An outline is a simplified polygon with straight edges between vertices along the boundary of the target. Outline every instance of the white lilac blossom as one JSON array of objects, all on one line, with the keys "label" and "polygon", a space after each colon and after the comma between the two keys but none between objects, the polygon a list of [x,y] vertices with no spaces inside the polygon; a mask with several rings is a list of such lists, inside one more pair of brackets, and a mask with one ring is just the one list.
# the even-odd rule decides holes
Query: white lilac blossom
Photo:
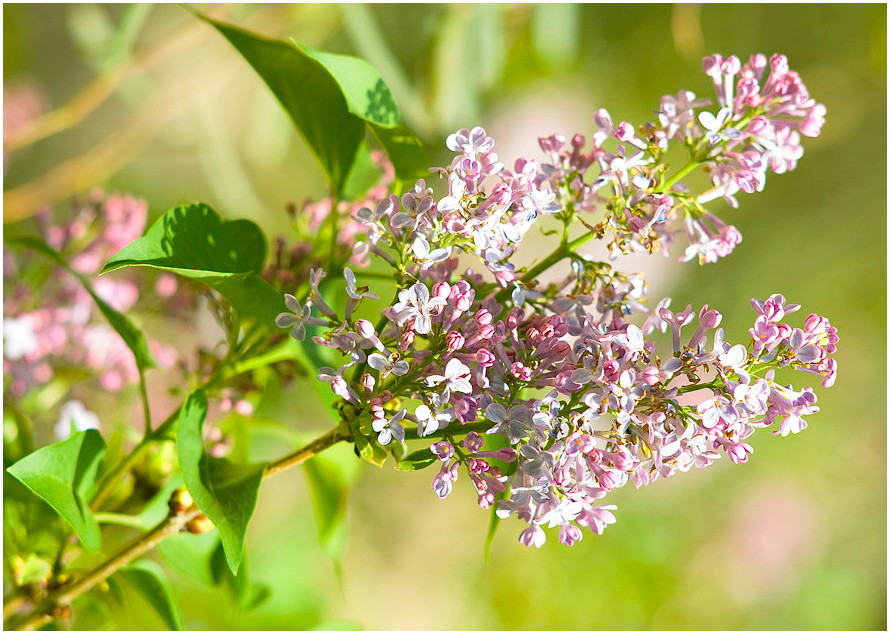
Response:
[{"label": "white lilac blossom", "polygon": [[[494,152],[495,143],[480,126],[455,132],[445,143],[456,154],[448,166],[430,170],[446,181],[445,194],[437,199],[424,179],[403,195],[381,193],[376,204],[355,210],[353,223],[365,235],[360,251],[390,265],[398,291],[376,328],[365,320],[352,321],[353,302],[372,297],[359,283],[362,272],[343,267],[349,306],[342,321],[323,300],[322,270],[312,271],[306,308],[287,295],[290,312],[279,315],[279,325],[304,336],[303,324],[313,323],[308,302],[326,316],[331,331],[312,340],[342,353],[340,368],[322,368],[317,376],[345,401],[339,411],[352,434],[391,449],[400,461],[405,454],[392,446],[424,437],[440,466],[431,483],[437,496],[446,498],[464,470],[483,508],[528,524],[519,536],[523,544],[540,547],[557,527],[559,542],[570,545],[583,538],[582,527],[600,535],[615,520],[615,506],[599,500],[631,481],[637,487],[695,468],[704,468],[725,454],[734,463],[746,462],[753,450],[746,440],[758,429],[770,427],[781,437],[803,431],[818,408],[813,387],[784,384],[791,370],[818,377],[824,388],[835,383],[837,331],[826,318],[812,313],[801,324],[784,321],[800,308],[779,295],[752,301],[754,323],[743,339],[733,339],[720,328],[722,314],[709,306],[672,312],[670,297],[647,303],[642,276],[623,273],[583,252],[588,240],[603,239],[612,257],[629,252],[665,253],[685,238],[680,260],[711,264],[741,245],[741,233],[703,206],[718,197],[737,205],[736,194],[763,191],[769,171],[778,174],[793,170],[802,153],[801,138],[818,135],[826,109],[814,101],[783,56],[752,56],[747,63],[714,55],[703,60],[717,93],[714,104],[687,91],[663,97],[654,124],[614,123],[606,109],[595,111],[593,137],[553,135],[538,140],[547,162],[522,157],[506,168]],[[529,269],[512,261],[529,230],[545,215],[563,225],[562,242]],[[711,188],[693,193],[681,179],[699,166],[710,176]],[[566,278],[542,285],[539,275],[566,258],[572,263]],[[686,147],[690,158],[684,166],[667,166],[663,156],[672,143]],[[460,254],[476,264],[458,272]],[[417,430],[405,431],[400,422],[416,421]]]}]

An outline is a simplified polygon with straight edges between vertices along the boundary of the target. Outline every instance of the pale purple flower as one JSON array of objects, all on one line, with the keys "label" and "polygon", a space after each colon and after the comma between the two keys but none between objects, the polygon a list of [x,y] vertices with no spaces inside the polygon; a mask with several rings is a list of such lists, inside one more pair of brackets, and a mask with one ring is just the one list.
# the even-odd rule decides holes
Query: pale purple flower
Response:
[{"label": "pale purple flower", "polygon": [[369,291],[366,286],[358,287],[356,283],[356,278],[354,272],[348,267],[344,267],[344,277],[347,283],[346,291],[348,296],[352,299],[359,300],[366,298],[374,300],[378,300],[380,298],[374,293]]},{"label": "pale purple flower", "polygon": [[731,140],[735,140],[741,137],[740,131],[732,127],[723,128],[731,118],[732,112],[731,108],[724,107],[715,115],[706,111],[699,113],[699,121],[703,127],[707,130],[707,136],[712,146],[724,139]]},{"label": "pale purple flower", "polygon": [[401,325],[414,318],[414,325],[413,330],[418,334],[428,334],[432,329],[431,315],[433,311],[441,308],[446,304],[446,300],[438,297],[430,297],[429,289],[422,283],[418,282],[408,289],[399,291],[399,301],[391,307],[392,318],[397,324]]},{"label": "pale purple flower", "polygon": [[321,367],[317,379],[331,384],[332,391],[337,395],[356,404],[360,402],[360,398],[357,392],[351,387],[348,384],[342,375],[346,368],[342,367],[336,371],[329,367]]},{"label": "pale purple flower", "polygon": [[539,549],[546,541],[546,535],[542,528],[536,525],[530,525],[520,534],[519,541],[526,546],[533,546]]},{"label": "pale purple flower", "polygon": [[415,417],[417,418],[418,430],[418,435],[422,436],[426,436],[446,427],[455,417],[454,408],[442,408],[448,402],[443,400],[440,395],[433,395],[432,402],[432,408],[426,404],[422,404],[415,409]]},{"label": "pale purple flower", "polygon": [[379,445],[387,445],[394,438],[399,442],[403,442],[405,437],[405,431],[403,427],[398,424],[406,415],[406,409],[401,409],[388,420],[384,418],[376,419],[372,422],[372,427],[374,431],[379,433],[378,438]]},{"label": "pale purple flower", "polygon": [[414,241],[412,249],[416,261],[421,265],[421,269],[425,269],[433,264],[446,260],[451,255],[452,247],[431,249],[429,243],[423,236],[418,236]]},{"label": "pale purple flower", "polygon": [[327,322],[311,316],[311,308],[308,303],[302,307],[299,302],[293,295],[285,294],[285,302],[286,306],[290,312],[280,313],[276,318],[276,323],[279,328],[291,328],[291,336],[300,341],[304,340],[306,335],[305,324],[314,325],[322,325]]},{"label": "pale purple flower", "polygon": [[390,374],[394,374],[400,376],[404,376],[409,371],[409,363],[401,359],[394,362],[392,355],[388,356],[378,353],[373,353],[368,356],[367,362],[370,366],[381,373],[379,378],[384,379]]},{"label": "pale purple flower", "polygon": [[610,512],[617,509],[617,505],[600,505],[589,509],[581,513],[576,521],[588,526],[596,535],[601,535],[607,525],[612,524],[616,522],[616,517]]},{"label": "pale purple flower", "polygon": [[483,128],[476,126],[472,130],[462,129],[448,136],[446,140],[446,147],[451,150],[457,152],[463,152],[474,157],[477,153],[488,152],[494,145],[494,140],[487,136]]},{"label": "pale purple flower", "polygon": [[335,313],[327,304],[324,300],[318,286],[321,281],[327,275],[322,268],[310,269],[309,275],[311,291],[309,302],[325,314],[332,317],[336,317]]},{"label": "pale purple flower", "polygon": [[507,411],[504,406],[498,403],[493,403],[484,410],[486,419],[495,424],[487,433],[497,433],[507,437],[510,444],[516,444],[531,431],[531,411],[525,404],[517,404]]},{"label": "pale purple flower", "polygon": [[456,358],[452,358],[447,364],[444,371],[444,375],[431,375],[426,377],[426,383],[430,387],[444,383],[445,393],[458,392],[469,394],[473,391],[470,381],[470,369],[462,362]]}]

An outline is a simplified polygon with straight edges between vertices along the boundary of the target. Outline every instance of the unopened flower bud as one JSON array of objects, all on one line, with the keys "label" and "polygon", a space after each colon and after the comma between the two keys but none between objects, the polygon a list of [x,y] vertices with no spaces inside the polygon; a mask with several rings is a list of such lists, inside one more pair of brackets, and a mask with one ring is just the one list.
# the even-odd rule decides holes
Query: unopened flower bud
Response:
[{"label": "unopened flower bud", "polygon": [[649,365],[644,368],[642,372],[643,380],[647,385],[652,386],[658,383],[660,379],[659,376],[658,368],[652,365]]},{"label": "unopened flower bud", "polygon": [[213,528],[213,524],[206,516],[202,514],[188,522],[185,529],[192,534],[199,534],[207,532]]},{"label": "unopened flower bud", "polygon": [[399,345],[399,349],[402,351],[406,351],[414,340],[415,336],[413,331],[408,330],[403,333],[400,338]]},{"label": "unopened flower bud", "polygon": [[699,315],[700,323],[707,328],[714,328],[719,325],[722,319],[722,315],[715,309],[707,310],[707,305],[705,305]]},{"label": "unopened flower bud", "polygon": [[481,309],[473,316],[476,323],[483,326],[491,324],[493,322],[493,318],[490,312],[486,309]]},{"label": "unopened flower bud", "polygon": [[436,298],[446,299],[450,296],[451,290],[451,286],[446,282],[438,282],[432,286],[432,296]]},{"label": "unopened flower bud", "polygon": [[465,339],[462,334],[456,331],[451,331],[446,336],[446,343],[449,352],[454,352],[461,349],[465,343]]},{"label": "unopened flower bud", "polygon": [[183,486],[176,489],[172,494],[168,504],[171,512],[176,515],[181,515],[193,505],[193,498],[185,487]]},{"label": "unopened flower bud", "polygon": [[366,339],[370,339],[376,336],[376,333],[373,325],[368,320],[364,319],[358,319],[355,323],[356,332],[361,336]]},{"label": "unopened flower bud", "polygon": [[364,389],[370,393],[373,389],[375,384],[375,380],[373,376],[368,373],[364,373],[360,379],[360,383]]}]

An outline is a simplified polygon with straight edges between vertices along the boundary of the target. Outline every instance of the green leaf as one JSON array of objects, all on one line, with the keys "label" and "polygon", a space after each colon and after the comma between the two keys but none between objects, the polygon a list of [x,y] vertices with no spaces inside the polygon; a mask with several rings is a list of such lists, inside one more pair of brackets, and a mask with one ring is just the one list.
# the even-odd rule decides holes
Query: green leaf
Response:
[{"label": "green leaf", "polygon": [[237,603],[239,608],[243,610],[250,610],[257,607],[272,595],[269,587],[264,584],[252,584],[248,572],[246,561],[237,574],[233,574],[226,564],[226,558],[222,544],[218,542],[211,554],[208,562],[212,581],[216,585],[225,585]]},{"label": "green leaf", "polygon": [[389,128],[397,126],[400,120],[400,116],[390,90],[376,69],[365,60],[351,56],[329,53],[311,49],[293,40],[294,46],[306,55],[321,63],[338,85],[346,101],[347,107],[352,114],[378,126]]},{"label": "green leaf", "polygon": [[436,462],[439,458],[428,448],[413,452],[400,461],[396,465],[396,469],[403,471],[411,471],[420,470],[430,466]]},{"label": "green leaf", "polygon": [[266,240],[260,228],[249,220],[224,221],[209,205],[194,204],[176,208],[163,215],[144,236],[134,241],[111,258],[101,273],[132,265],[150,266],[167,270],[198,280],[261,272],[267,253]]},{"label": "green leaf", "polygon": [[61,255],[41,239],[33,236],[26,236],[8,240],[7,243],[13,246],[23,246],[31,249],[50,259],[70,273],[77,279],[94,300],[102,314],[112,327],[122,338],[134,355],[137,366],[141,372],[148,368],[156,367],[156,363],[149,349],[148,344],[141,330],[134,325],[128,318],[114,309],[98,296],[87,278],[72,269]]},{"label": "green leaf", "polygon": [[364,460],[380,467],[384,464],[387,456],[386,450],[378,444],[361,433],[357,432],[354,437],[356,450],[359,456]]},{"label": "green leaf", "polygon": [[97,473],[105,451],[104,441],[97,430],[85,430],[66,440],[40,449],[23,458],[7,469],[9,473],[56,511],[74,530],[85,547],[93,552],[99,550],[102,541],[99,525],[89,506],[90,495],[95,486]]},{"label": "green leaf", "polygon": [[182,576],[196,581],[204,585],[212,585],[214,581],[211,575],[210,564],[211,555],[219,545],[220,541],[218,531],[214,529],[205,533],[194,535],[186,532],[171,536],[159,543],[157,548],[160,555],[175,572]]},{"label": "green leaf", "polygon": [[183,630],[182,617],[171,588],[164,572],[155,562],[148,560],[140,560],[120,569],[116,574],[122,577],[140,593],[156,611],[170,630]]},{"label": "green leaf", "polygon": [[144,236],[134,241],[112,257],[103,269],[102,274],[128,266],[144,266],[166,270],[198,281],[220,292],[242,317],[252,317],[271,325],[277,315],[285,309],[283,297],[260,277],[267,253],[266,239],[262,231],[255,223],[244,219],[232,221],[223,220],[212,208],[203,204],[195,204],[172,209],[162,216]]},{"label": "green leaf", "polygon": [[234,463],[226,459],[213,458],[203,451],[202,427],[207,411],[207,398],[201,389],[191,394],[181,410],[178,422],[177,442],[179,459],[183,479],[196,504],[212,523],[218,528],[229,567],[236,574],[243,557],[244,540],[248,524],[255,508],[258,490],[263,477],[264,465],[256,464],[247,465]]},{"label": "green leaf", "polygon": [[311,492],[318,528],[319,538],[323,545],[330,541],[345,515],[347,490],[345,480],[336,466],[321,458],[316,457],[308,461],[304,465]]},{"label": "green leaf", "polygon": [[268,39],[238,28],[201,16],[205,20],[219,30],[258,73],[285,109],[317,159],[335,198],[340,198],[358,149],[365,137],[364,121],[351,113],[340,86],[323,65],[303,50],[290,43]]},{"label": "green leaf", "polygon": [[367,129],[373,134],[389,157],[400,180],[411,181],[428,173],[429,159],[419,139],[400,123],[400,116],[390,89],[375,68],[365,60],[350,56],[317,51],[293,41],[289,43],[267,39],[202,16],[226,37],[259,74],[288,113],[314,153],[327,179],[335,198],[341,198],[358,156]]}]

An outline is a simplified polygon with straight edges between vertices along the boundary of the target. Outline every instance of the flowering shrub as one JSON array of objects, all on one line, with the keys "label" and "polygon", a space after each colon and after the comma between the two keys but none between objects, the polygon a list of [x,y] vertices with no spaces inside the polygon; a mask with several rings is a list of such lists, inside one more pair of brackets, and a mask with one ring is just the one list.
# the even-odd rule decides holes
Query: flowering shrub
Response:
[{"label": "flowering shrub", "polygon": [[[818,136],[826,114],[782,55],[704,58],[717,95],[712,101],[686,91],[662,98],[653,123],[615,122],[604,108],[594,112],[594,134],[539,138],[543,159],[521,158],[506,167],[482,127],[458,130],[444,142],[454,156],[447,166],[428,169],[420,142],[400,121],[390,93],[375,70],[359,60],[268,39],[207,19],[254,67],[290,115],[317,158],[332,196],[291,210],[295,236],[277,237],[270,258],[265,234],[250,220],[226,221],[202,203],[172,209],[146,231],[147,203],[97,191],[65,221],[40,214],[41,236],[13,236],[4,250],[4,374],[17,419],[57,410],[55,444],[22,449],[7,473],[52,509],[46,543],[34,545],[23,535],[13,572],[16,588],[3,610],[12,628],[34,628],[70,616],[72,601],[122,577],[144,591],[172,629],[182,625],[159,568],[139,558],[168,536],[217,530],[215,579],[241,570],[246,532],[262,481],[341,442],[353,443],[357,455],[380,466],[391,458],[400,471],[431,469],[433,491],[444,499],[464,472],[493,523],[514,515],[524,524],[518,541],[540,548],[552,528],[567,546],[617,521],[605,495],[632,481],[636,487],[727,457],[736,464],[749,460],[751,433],[765,427],[782,436],[800,432],[817,409],[814,387],[785,384],[794,369],[828,387],[835,383],[837,330],[821,315],[785,320],[801,308],[778,294],[754,300],[750,330],[724,335],[719,311],[707,305],[671,310],[671,298],[648,301],[643,276],[615,270],[618,254],[646,253],[709,264],[729,255],[742,242],[742,233],[707,208],[718,198],[737,208],[740,196],[764,190],[768,174],[791,172],[802,155],[802,138]],[[249,464],[225,425],[226,417],[250,419],[261,394],[273,380],[287,387],[297,375],[314,375],[321,384],[337,427],[276,461]],[[132,446],[116,453],[109,428],[85,403],[95,390],[140,396],[145,425]],[[195,323],[209,313],[223,329],[224,341],[159,341],[145,322],[153,312]],[[107,522],[147,531],[85,573],[68,573],[66,549],[100,551]],[[165,388],[182,402],[160,424],[154,424],[145,371],[164,367]],[[553,248],[527,267],[520,247],[538,222]],[[320,469],[306,469],[316,491],[336,491]],[[362,155],[376,175],[357,184],[354,173]],[[701,168],[711,184],[698,192],[686,177]],[[593,239],[605,241],[607,262],[588,255]],[[299,75],[312,99],[296,98],[289,80]],[[391,283],[388,304],[370,287],[375,279]],[[149,285],[131,267],[158,269]],[[244,605],[261,601],[233,582]],[[557,280],[550,269],[567,260],[569,274]],[[26,517],[27,501],[7,510]],[[335,510],[319,526],[335,524]]]}]

